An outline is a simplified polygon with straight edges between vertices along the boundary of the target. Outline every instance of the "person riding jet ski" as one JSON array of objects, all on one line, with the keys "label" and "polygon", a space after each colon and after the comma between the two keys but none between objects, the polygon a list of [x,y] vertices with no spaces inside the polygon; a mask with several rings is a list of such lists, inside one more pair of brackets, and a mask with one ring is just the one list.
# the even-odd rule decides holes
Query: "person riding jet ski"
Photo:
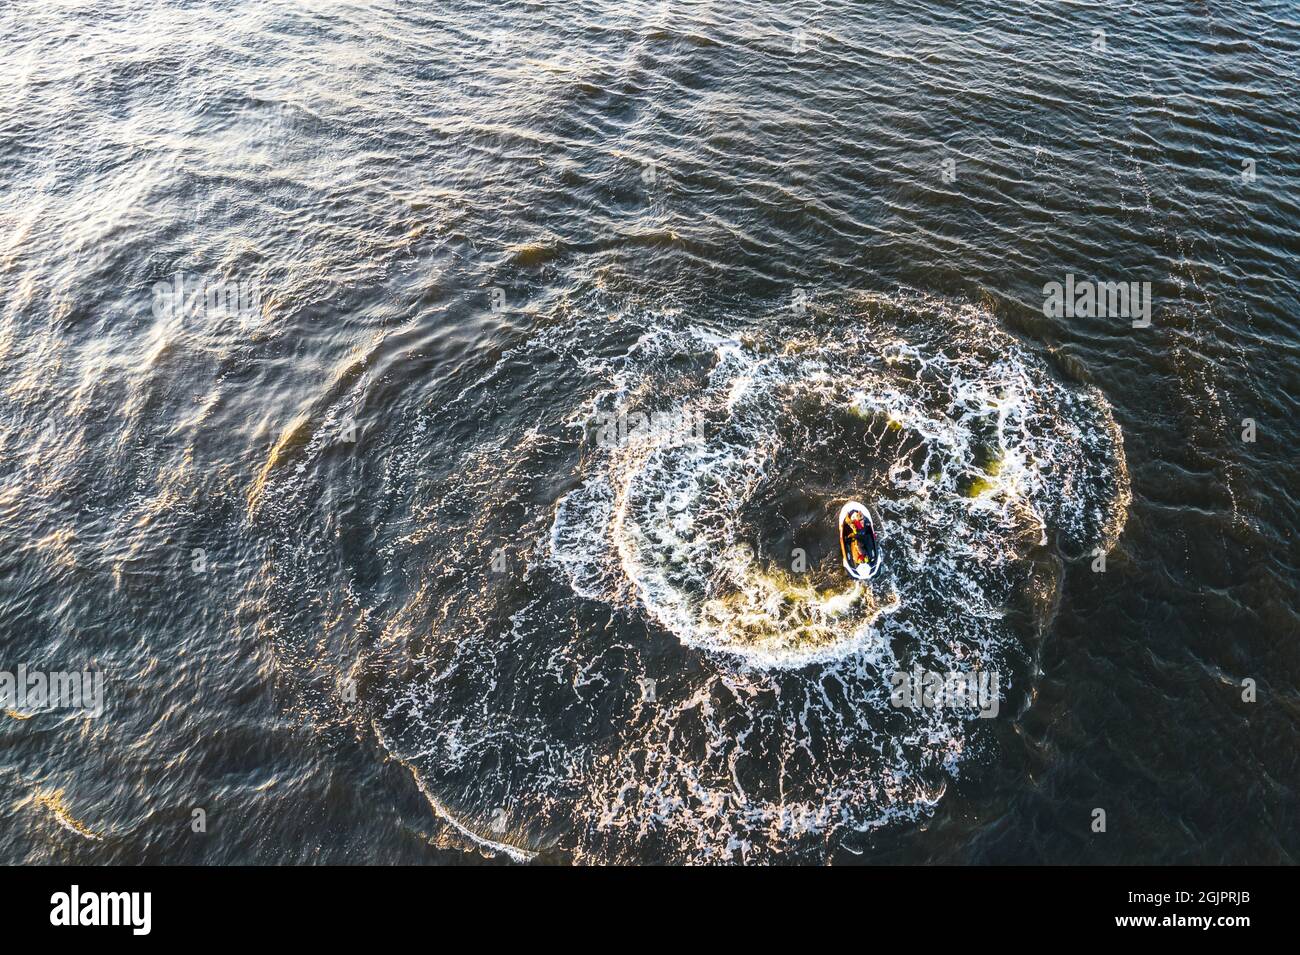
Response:
[{"label": "person riding jet ski", "polygon": [[862,512],[856,509],[851,511],[846,522],[845,534],[849,544],[851,553],[855,564],[874,563],[876,556],[876,541],[872,527]]},{"label": "person riding jet ski", "polygon": [[880,570],[883,562],[883,556],[876,537],[876,527],[865,505],[857,501],[849,501],[844,504],[839,513],[841,548],[844,566],[848,574],[856,580],[869,580]]}]

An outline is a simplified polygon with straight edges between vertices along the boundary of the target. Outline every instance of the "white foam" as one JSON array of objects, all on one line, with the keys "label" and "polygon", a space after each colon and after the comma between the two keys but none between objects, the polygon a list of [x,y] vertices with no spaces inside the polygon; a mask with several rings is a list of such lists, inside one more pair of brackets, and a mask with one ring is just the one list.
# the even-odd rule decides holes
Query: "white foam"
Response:
[{"label": "white foam", "polygon": [[[412,604],[455,608],[434,613],[438,671],[400,685],[383,720],[440,815],[469,838],[480,839],[484,827],[457,820],[445,805],[467,806],[472,819],[507,805],[509,820],[546,820],[533,839],[558,838],[576,862],[762,860],[861,848],[876,829],[926,817],[983,745],[972,712],[946,709],[899,710],[891,705],[888,673],[918,665],[934,670],[995,669],[1006,694],[1024,663],[1009,609],[1036,583],[1034,552],[1047,539],[1110,547],[1122,526],[1128,491],[1119,432],[1100,394],[1063,383],[983,312],[926,300],[911,305],[890,301],[867,303],[848,331],[734,336],[647,319],[648,331],[620,355],[604,358],[607,331],[558,324],[517,351],[556,353],[583,370],[579,394],[556,420],[583,435],[594,413],[700,412],[706,425],[702,442],[682,445],[669,430],[639,432],[623,447],[600,447],[584,436],[570,490],[557,500],[537,544],[547,559],[529,572],[532,597],[500,631],[498,600],[519,585],[448,576]],[[807,499],[807,471],[839,450],[830,433],[862,442],[861,476],[851,468],[823,470],[817,490],[831,505],[859,495],[880,511],[886,565],[868,589],[847,580],[834,554],[802,577],[777,558],[751,518],[771,501]],[[494,505],[498,486],[517,484],[533,444],[495,433],[473,456],[476,514]],[[641,696],[642,680],[658,680],[657,698]],[[859,356],[855,379],[845,373],[845,355]],[[518,463],[519,472],[493,470],[503,459]],[[501,455],[496,440],[518,452]]]},{"label": "white foam", "polygon": [[[1122,455],[1100,396],[1066,388],[1004,334],[991,327],[983,333],[1001,337],[980,354],[923,349],[894,338],[875,348],[867,335],[790,349],[780,342],[711,341],[716,358],[706,389],[687,398],[679,411],[704,415],[714,424],[702,445],[670,445],[668,432],[647,432],[627,446],[598,455],[586,483],[557,506],[550,552],[579,594],[622,604],[633,594],[651,618],[689,646],[731,654],[757,666],[795,668],[867,647],[882,603],[875,592],[924,591],[978,613],[1002,599],[1003,567],[1023,559],[1030,546],[1044,542],[1049,525],[1084,538],[1103,529],[1086,527],[1088,514],[1122,491],[1121,478],[1104,479],[1107,471],[1122,473]],[[827,418],[852,412],[903,432],[886,469],[887,487],[877,490],[890,514],[883,532],[890,557],[880,581],[853,601],[843,588],[820,590],[801,585],[771,561],[736,560],[737,548],[761,549],[762,541],[748,540],[740,515],[781,456],[797,482],[798,463],[779,442],[795,429],[790,395],[815,403]],[[858,355],[859,379],[835,373],[846,354]],[[653,383],[630,388],[625,379],[614,398],[656,391]],[[671,338],[674,346],[705,337],[693,332]],[[911,451],[923,449],[923,463],[914,467]],[[863,489],[846,485],[845,500]]]}]

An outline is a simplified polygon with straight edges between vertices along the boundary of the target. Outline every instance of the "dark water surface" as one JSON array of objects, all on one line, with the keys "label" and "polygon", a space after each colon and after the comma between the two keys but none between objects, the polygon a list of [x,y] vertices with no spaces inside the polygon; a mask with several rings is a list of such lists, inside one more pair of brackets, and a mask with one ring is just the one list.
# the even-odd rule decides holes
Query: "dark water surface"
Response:
[{"label": "dark water surface", "polygon": [[[0,22],[0,669],[101,670],[105,713],[9,710],[0,720],[0,862],[456,862],[540,858],[583,862],[1294,862],[1300,849],[1300,627],[1297,620],[1297,313],[1300,308],[1300,14],[1293,3],[603,3],[109,0],[86,4],[6,0]],[[916,668],[996,671],[999,714],[891,707],[889,673]],[[1044,316],[1044,284],[1080,280],[1151,283],[1151,318]],[[852,588],[840,568],[833,517],[849,498],[867,498],[880,520],[887,567],[869,588]],[[175,276],[251,301],[167,308]],[[654,424],[611,446],[590,423],[657,412]]]}]

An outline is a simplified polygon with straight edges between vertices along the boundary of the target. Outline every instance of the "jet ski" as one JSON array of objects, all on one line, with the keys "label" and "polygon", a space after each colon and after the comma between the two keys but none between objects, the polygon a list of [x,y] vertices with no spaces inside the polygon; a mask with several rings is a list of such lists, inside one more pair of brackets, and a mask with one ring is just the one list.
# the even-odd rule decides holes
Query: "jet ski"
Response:
[{"label": "jet ski", "polygon": [[865,505],[851,500],[843,506],[839,514],[839,535],[844,566],[849,575],[857,580],[868,580],[876,575],[882,564],[882,553],[876,538],[876,531],[869,512]]}]

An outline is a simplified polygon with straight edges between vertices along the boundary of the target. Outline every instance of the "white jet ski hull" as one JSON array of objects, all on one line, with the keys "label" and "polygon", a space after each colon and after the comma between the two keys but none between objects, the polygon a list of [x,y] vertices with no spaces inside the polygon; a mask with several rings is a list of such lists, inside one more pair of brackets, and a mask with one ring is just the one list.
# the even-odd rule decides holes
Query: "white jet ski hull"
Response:
[{"label": "white jet ski hull", "polygon": [[[840,540],[843,564],[848,574],[855,579],[864,581],[873,578],[878,573],[883,562],[883,556],[879,541],[879,533],[872,519],[870,511],[864,504],[851,500],[842,507],[837,525],[837,531]],[[845,543],[844,530],[849,514],[855,510],[860,511],[876,539],[876,552],[874,561],[855,564]]]}]

